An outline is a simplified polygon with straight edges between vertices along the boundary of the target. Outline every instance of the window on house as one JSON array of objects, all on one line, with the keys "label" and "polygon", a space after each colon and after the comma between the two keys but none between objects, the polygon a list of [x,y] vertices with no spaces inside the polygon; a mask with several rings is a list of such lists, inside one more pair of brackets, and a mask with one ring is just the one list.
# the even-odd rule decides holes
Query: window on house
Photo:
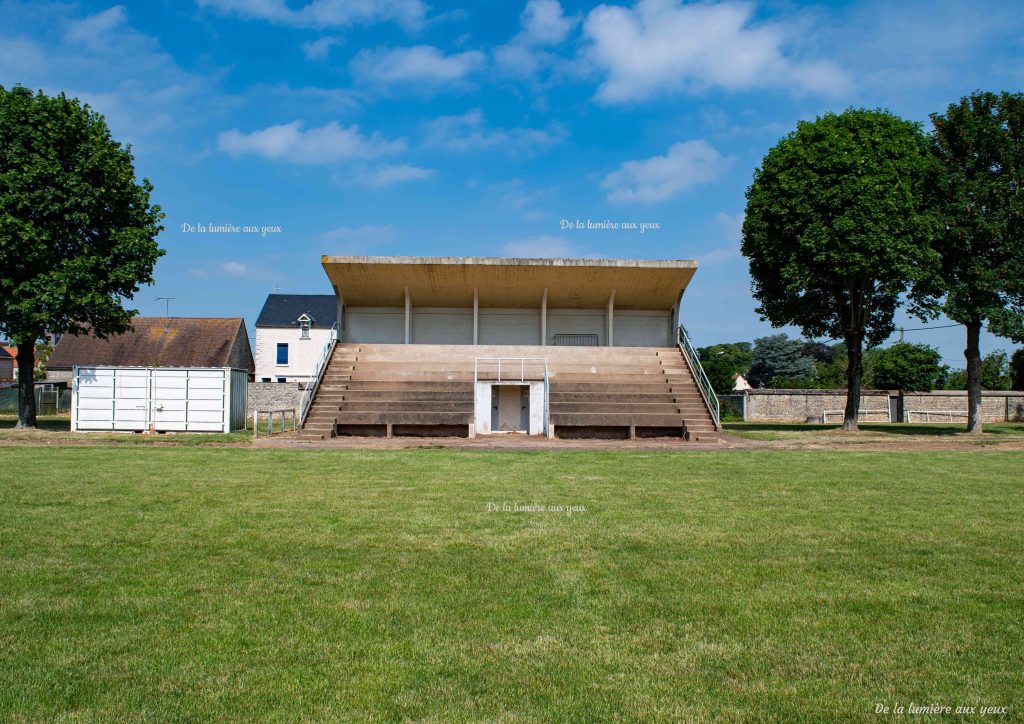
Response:
[{"label": "window on house", "polygon": [[300,335],[300,339],[310,339],[310,320],[301,320],[300,323],[301,334]]},{"label": "window on house", "polygon": [[271,382],[271,378],[269,377],[265,377],[261,378],[261,380],[262,382],[267,383]]},{"label": "window on house", "polygon": [[277,350],[276,363],[279,365],[288,365],[288,343],[277,343]]},{"label": "window on house", "polygon": [[280,383],[285,383],[287,382],[287,378],[285,377],[277,377],[277,382]]}]

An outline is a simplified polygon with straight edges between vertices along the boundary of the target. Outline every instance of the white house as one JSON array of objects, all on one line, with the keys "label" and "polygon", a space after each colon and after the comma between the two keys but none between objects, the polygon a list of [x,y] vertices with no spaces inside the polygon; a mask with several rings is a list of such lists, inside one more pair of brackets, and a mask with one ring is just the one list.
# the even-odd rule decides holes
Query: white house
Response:
[{"label": "white house", "polygon": [[255,378],[257,382],[303,383],[308,379],[330,335],[330,331],[337,318],[337,305],[335,295],[269,294],[255,324]]}]

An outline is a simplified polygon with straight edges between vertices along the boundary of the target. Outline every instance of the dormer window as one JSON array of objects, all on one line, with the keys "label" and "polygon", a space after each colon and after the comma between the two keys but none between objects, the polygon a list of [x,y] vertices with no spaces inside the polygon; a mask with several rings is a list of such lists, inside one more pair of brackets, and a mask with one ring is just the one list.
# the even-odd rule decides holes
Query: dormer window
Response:
[{"label": "dormer window", "polygon": [[300,334],[300,339],[310,339],[310,329],[312,321],[311,317],[306,314],[302,314],[297,320],[299,324],[301,333]]}]

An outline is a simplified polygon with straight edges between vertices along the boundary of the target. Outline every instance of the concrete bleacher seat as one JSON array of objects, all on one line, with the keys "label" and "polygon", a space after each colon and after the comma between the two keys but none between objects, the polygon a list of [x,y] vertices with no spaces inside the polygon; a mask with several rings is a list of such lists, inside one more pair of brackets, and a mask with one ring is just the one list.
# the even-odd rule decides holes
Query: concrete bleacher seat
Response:
[{"label": "concrete bleacher seat", "polygon": [[[328,438],[340,434],[376,434],[467,435],[474,418],[474,374],[481,380],[496,380],[496,369],[476,362],[480,358],[546,358],[549,378],[549,420],[557,437],[673,435],[695,441],[717,438],[714,424],[682,354],[677,348],[430,345],[338,344],[326,371],[304,428],[303,434]],[[504,377],[543,379],[543,365],[523,370],[513,364],[502,369]]]}]

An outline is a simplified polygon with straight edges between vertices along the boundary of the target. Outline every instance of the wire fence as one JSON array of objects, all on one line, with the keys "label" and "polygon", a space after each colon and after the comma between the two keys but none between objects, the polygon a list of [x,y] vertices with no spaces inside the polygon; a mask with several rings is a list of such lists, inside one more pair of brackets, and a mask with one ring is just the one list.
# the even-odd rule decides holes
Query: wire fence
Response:
[{"label": "wire fence", "polygon": [[[35,389],[36,409],[38,415],[47,415],[66,414],[70,413],[71,399],[71,391],[66,387],[54,385],[37,385]],[[19,409],[20,393],[16,386],[0,388],[0,413],[17,413]]]}]

